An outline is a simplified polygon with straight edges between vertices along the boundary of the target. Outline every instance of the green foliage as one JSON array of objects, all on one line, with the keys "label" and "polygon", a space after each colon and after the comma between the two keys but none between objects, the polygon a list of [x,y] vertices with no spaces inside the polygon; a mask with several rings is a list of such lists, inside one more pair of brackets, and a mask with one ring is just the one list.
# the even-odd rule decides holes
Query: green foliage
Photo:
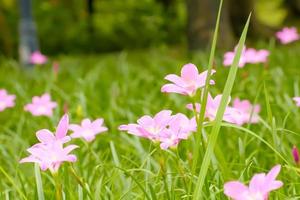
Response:
[{"label": "green foliage", "polygon": [[[52,0],[44,1],[37,1],[33,0],[33,15],[37,25],[38,36],[42,50],[45,54],[69,53],[90,52],[102,52],[113,51],[132,48],[140,48],[159,45],[166,43],[169,44],[183,42],[185,33],[185,5],[183,0],[176,0],[167,8],[163,7],[162,3],[156,0],[108,0],[94,1],[95,10],[92,16],[87,12],[86,0],[82,1],[73,0],[65,1]],[[4,8],[0,8],[0,29],[6,31],[1,31],[0,36],[0,51],[8,55],[17,54],[18,26],[19,16],[18,1],[13,1],[9,2],[0,0],[6,2]]]},{"label": "green foliage", "polygon": [[[62,108],[66,104],[71,115],[71,123],[79,123],[83,117],[103,117],[110,131],[96,137],[95,141],[87,145],[79,140],[75,142],[81,147],[74,151],[79,160],[73,165],[77,173],[87,183],[80,187],[68,164],[64,164],[60,170],[63,191],[67,199],[88,199],[88,190],[95,199],[184,199],[188,197],[192,170],[192,139],[181,142],[177,150],[161,151],[158,146],[143,139],[117,131],[118,125],[135,121],[144,114],[153,114],[164,108],[193,115],[193,113],[184,109],[188,99],[178,95],[164,95],[159,91],[164,82],[163,78],[166,74],[178,72],[184,63],[193,62],[202,70],[209,57],[205,54],[197,54],[190,57],[180,50],[153,49],[145,52],[126,52],[96,56],[65,56],[54,58],[60,62],[60,73],[56,79],[49,64],[27,71],[20,69],[17,63],[12,60],[0,59],[0,86],[17,95],[16,107],[0,113],[0,177],[0,199],[38,199],[38,195],[41,191],[38,171],[34,170],[34,164],[19,164],[18,161],[27,154],[25,150],[37,141],[35,134],[38,129],[46,128],[53,130],[62,114]],[[214,158],[207,175],[208,182],[204,185],[203,199],[225,199],[223,192],[223,185],[225,181],[237,179],[247,182],[254,173],[266,171],[278,163],[284,165],[279,177],[284,183],[284,187],[271,195],[270,199],[291,199],[299,198],[299,176],[290,152],[293,145],[299,145],[300,111],[290,98],[299,94],[299,65],[300,47],[298,43],[282,47],[272,47],[270,61],[267,65],[249,65],[238,71],[232,93],[232,97],[246,98],[261,104],[263,122],[247,127],[239,128],[226,124],[222,124],[216,147],[224,154],[223,158],[230,173],[224,175],[218,159]],[[34,117],[23,111],[24,104],[30,102],[32,95],[40,95],[46,91],[50,92],[59,105],[52,120],[45,117]],[[223,90],[229,69],[221,66],[221,56],[217,55],[215,60],[217,73],[213,77],[217,84],[210,89],[214,96]],[[41,172],[41,176],[45,199],[54,199],[54,181],[49,172]],[[272,118],[276,119],[276,124],[269,120],[268,105],[272,111]],[[211,126],[204,126],[205,133],[210,133]],[[268,103],[265,96],[264,83],[268,92]],[[279,144],[274,143],[274,136],[278,138]]]}]

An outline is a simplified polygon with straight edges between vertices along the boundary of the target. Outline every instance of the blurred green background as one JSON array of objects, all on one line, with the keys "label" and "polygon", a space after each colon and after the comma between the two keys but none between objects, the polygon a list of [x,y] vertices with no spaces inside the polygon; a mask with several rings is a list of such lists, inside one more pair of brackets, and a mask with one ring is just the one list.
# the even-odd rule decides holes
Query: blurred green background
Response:
[{"label": "blurred green background", "polygon": [[[88,13],[87,0],[32,0],[33,6],[33,15],[37,25],[38,38],[42,52],[48,55],[52,55],[64,53],[94,53],[117,51],[127,49],[134,49],[147,48],[155,46],[169,45],[188,46],[187,31],[188,17],[189,11],[187,8],[188,1],[192,4],[198,1],[204,1],[206,0],[93,0],[94,13]],[[299,17],[295,11],[297,0],[255,0],[249,9],[253,9],[257,20],[262,24],[275,30],[286,24],[295,22]],[[19,0],[0,0],[0,55],[4,55],[10,57],[17,57],[18,53]],[[237,0],[244,3],[248,3],[248,0]],[[254,39],[259,39],[260,35],[256,34]],[[206,10],[208,15],[213,10]],[[230,6],[232,5],[231,0],[228,0]],[[219,1],[215,1],[217,6]]]}]

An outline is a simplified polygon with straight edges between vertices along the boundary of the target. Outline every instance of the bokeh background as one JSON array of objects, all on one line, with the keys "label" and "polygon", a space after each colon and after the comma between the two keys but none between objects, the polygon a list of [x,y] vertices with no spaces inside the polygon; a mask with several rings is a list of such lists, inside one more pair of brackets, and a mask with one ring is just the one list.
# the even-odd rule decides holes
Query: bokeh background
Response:
[{"label": "bokeh background", "polygon": [[[139,49],[164,46],[175,46],[192,49],[205,49],[208,45],[215,22],[216,13],[219,2],[218,0],[42,0],[32,0],[33,17],[36,23],[39,45],[43,54],[50,55],[77,53],[99,53],[133,49]],[[235,37],[238,37],[248,15],[253,10],[249,41],[268,40],[281,26],[296,25],[300,22],[300,0],[229,0],[224,3],[221,29],[220,48],[228,49],[234,46],[236,42]],[[17,58],[18,54],[19,27],[20,11],[19,5],[21,0],[0,0],[0,55]]]}]

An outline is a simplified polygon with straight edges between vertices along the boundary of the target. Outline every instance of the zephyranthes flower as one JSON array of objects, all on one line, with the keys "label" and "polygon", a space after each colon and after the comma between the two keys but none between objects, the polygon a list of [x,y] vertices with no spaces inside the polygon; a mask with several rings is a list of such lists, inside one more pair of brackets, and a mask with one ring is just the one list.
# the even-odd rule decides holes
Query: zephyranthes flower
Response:
[{"label": "zephyranthes flower", "polygon": [[241,100],[238,98],[236,98],[233,102],[233,108],[237,109],[241,114],[243,119],[242,118],[243,123],[258,123],[259,121],[259,115],[258,115],[260,111],[260,105],[253,105],[247,100]]},{"label": "zephyranthes flower", "polygon": [[147,115],[140,118],[137,124],[133,124],[123,125],[119,126],[119,130],[126,131],[131,134],[149,139],[155,142],[160,142],[160,146],[162,149],[166,149],[170,147],[176,147],[179,142],[184,139],[187,139],[191,132],[196,131],[196,120],[187,118],[184,114],[179,113],[175,115],[171,115],[171,111],[167,110],[163,110],[155,115],[153,118]]},{"label": "zephyranthes flower", "polygon": [[37,116],[52,116],[53,114],[53,109],[57,107],[57,103],[52,101],[50,96],[47,92],[40,97],[38,96],[34,96],[32,99],[32,103],[25,105],[24,110],[30,112],[32,115]]},{"label": "zephyranthes flower", "polygon": [[81,125],[73,124],[71,124],[68,128],[74,132],[71,135],[72,138],[83,138],[87,141],[89,142],[95,139],[95,136],[99,134],[108,130],[107,128],[103,126],[104,119],[100,118],[92,122],[90,119],[84,119],[81,123]]},{"label": "zephyranthes flower", "polygon": [[69,153],[73,150],[78,147],[75,145],[69,145],[65,147],[62,145],[68,141],[70,137],[66,136],[68,129],[68,117],[66,114],[60,121],[58,125],[56,130],[56,134],[54,135],[49,131],[45,129],[37,132],[37,137],[40,142],[27,149],[27,150],[31,155],[27,157],[20,160],[20,163],[33,162],[39,164],[40,168],[44,171],[48,169],[53,173],[57,172],[60,166],[64,162],[76,162],[76,156]]},{"label": "zephyranthes flower", "polygon": [[[207,71],[205,71],[199,74],[197,67],[193,64],[189,63],[189,64],[184,65],[182,69],[181,70],[181,76],[179,76],[175,74],[170,74],[165,77],[165,79],[173,83],[163,85],[161,89],[162,92],[171,93],[176,93],[184,95],[194,96],[198,88],[203,88],[205,85],[207,75]],[[214,80],[210,80],[210,84],[214,84]],[[212,70],[211,74],[215,73],[215,70]]]},{"label": "zephyranthes flower", "polygon": [[30,59],[30,63],[35,64],[45,64],[47,61],[48,60],[47,57],[40,52],[38,51],[36,51],[32,53]]},{"label": "zephyranthes flower", "polygon": [[17,96],[13,95],[8,94],[6,90],[4,89],[0,89],[0,112],[5,110],[7,108],[14,107],[15,103],[15,101],[14,103],[16,97]]},{"label": "zephyranthes flower", "polygon": [[294,27],[288,28],[290,27],[284,27],[282,30],[277,32],[276,35],[277,39],[283,44],[287,44],[300,39],[300,37],[298,33],[296,28]]},{"label": "zephyranthes flower", "polygon": [[224,192],[227,196],[232,198],[234,200],[267,200],[270,192],[279,188],[284,184],[280,181],[276,180],[276,178],[278,175],[280,171],[281,167],[280,165],[276,165],[276,166],[272,168],[268,174],[263,173],[255,174],[252,178],[249,184],[249,186],[247,186],[242,183],[238,181],[233,181],[227,182],[224,186]]}]

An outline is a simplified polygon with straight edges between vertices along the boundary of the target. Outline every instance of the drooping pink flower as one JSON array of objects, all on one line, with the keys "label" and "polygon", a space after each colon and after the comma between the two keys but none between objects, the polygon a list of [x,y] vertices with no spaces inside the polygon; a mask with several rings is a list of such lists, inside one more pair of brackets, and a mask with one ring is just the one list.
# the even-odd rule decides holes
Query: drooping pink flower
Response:
[{"label": "drooping pink flower", "polygon": [[241,100],[238,98],[236,98],[233,102],[233,108],[237,109],[241,114],[243,124],[244,123],[258,123],[259,121],[259,119],[260,105],[256,104],[257,105],[253,105],[247,100]]},{"label": "drooping pink flower", "polygon": [[276,36],[279,41],[283,44],[287,44],[297,40],[299,40],[300,36],[299,35],[296,28],[294,27],[288,28],[290,27],[284,27],[284,28],[276,33]]},{"label": "drooping pink flower", "polygon": [[130,134],[136,135],[137,136],[146,138],[156,142],[160,142],[160,146],[162,149],[166,149],[170,147],[175,147],[182,139],[187,139],[191,132],[195,131],[197,126],[194,118],[190,119],[183,114],[179,113],[175,115],[171,115],[171,111],[167,110],[163,110],[155,115],[153,118],[149,116],[144,116],[139,119],[137,124],[120,125],[119,130],[126,131]]},{"label": "drooping pink flower", "polygon": [[300,107],[300,97],[294,97],[293,99],[296,103],[297,106]]},{"label": "drooping pink flower", "polygon": [[63,147],[63,145],[59,143],[50,143],[52,144],[44,145],[42,144],[33,146],[27,150],[31,155],[27,157],[20,160],[20,163],[24,163],[31,162],[39,164],[40,168],[44,171],[48,169],[53,173],[57,172],[60,166],[63,162],[75,162],[77,158],[74,154],[68,154],[73,150],[79,146],[73,145],[69,145],[65,147]]},{"label": "drooping pink flower", "polygon": [[298,166],[300,164],[300,160],[298,148],[295,146],[293,146],[292,150],[292,154],[295,162]]},{"label": "drooping pink flower", "polygon": [[8,94],[6,90],[4,89],[0,89],[0,112],[6,110],[4,109],[14,107],[15,103],[15,101],[14,103],[16,97],[17,96],[13,95]]},{"label": "drooping pink flower", "polygon": [[[209,93],[208,96],[205,112],[205,117],[210,121],[216,120],[215,119],[221,102],[222,96],[223,95],[217,95],[214,99]],[[238,110],[234,108],[227,106],[224,113],[223,118],[224,121],[235,124],[240,125],[242,125],[243,124],[242,113]],[[198,102],[196,105],[196,110],[199,114],[201,105]],[[187,104],[187,106],[186,106],[189,110],[193,110],[193,104]]]},{"label": "drooping pink flower", "polygon": [[38,51],[36,51],[32,53],[30,59],[30,63],[35,64],[45,64],[47,61],[47,57],[40,52]]},{"label": "drooping pink flower", "polygon": [[160,146],[162,149],[166,149],[170,147],[176,147],[181,140],[186,139],[188,138],[191,133],[196,131],[197,126],[195,118],[191,119],[190,119],[183,114],[179,113],[173,116],[172,115],[172,119],[169,124],[167,128],[163,130],[160,136]]},{"label": "drooping pink flower", "polygon": [[123,131],[127,131],[130,135],[131,134],[141,137],[144,137],[152,140],[156,140],[159,141],[162,131],[166,129],[167,126],[172,119],[171,115],[172,111],[168,110],[162,110],[153,117],[146,115],[137,120],[137,124],[133,124],[123,125],[119,126],[119,130]]},{"label": "drooping pink flower", "polygon": [[[176,93],[184,95],[194,96],[197,90],[198,89],[204,87],[205,85],[207,75],[207,71],[205,71],[199,74],[197,67],[193,64],[189,63],[189,64],[184,65],[182,69],[181,70],[181,76],[179,76],[175,74],[170,74],[165,77],[165,79],[173,83],[171,83],[163,85],[161,89],[161,92],[170,93]],[[210,80],[210,84],[214,84],[214,80]],[[215,74],[215,70],[212,70],[211,74]]]},{"label": "drooping pink flower", "polygon": [[66,142],[70,141],[70,137],[67,134],[69,124],[68,115],[64,115],[61,119],[56,129],[55,135],[47,129],[42,129],[35,134],[40,142],[27,149],[27,150],[31,155],[27,157],[20,160],[20,163],[34,162],[39,164],[40,168],[44,171],[48,169],[53,173],[57,172],[60,166],[64,162],[76,162],[76,155],[68,154],[78,146],[74,145],[69,145],[65,147],[63,146]]},{"label": "drooping pink flower", "polygon": [[63,144],[70,141],[71,139],[71,137],[67,136],[67,134],[69,126],[69,118],[67,114],[65,114],[61,119],[56,129],[55,135],[50,131],[48,129],[44,129],[37,131],[36,136],[40,142],[40,143],[44,144],[57,143],[55,142]]},{"label": "drooping pink flower", "polygon": [[50,95],[47,93],[46,93],[41,96],[42,97],[36,96],[32,98],[32,103],[25,105],[24,110],[29,112],[33,114],[31,115],[38,116],[52,116],[53,114],[53,109],[57,107],[57,103],[52,101]]},{"label": "drooping pink flower", "polygon": [[263,49],[259,50],[257,50],[253,48],[249,48],[247,49],[246,50],[245,55],[245,59],[247,63],[251,63],[254,64],[259,63],[263,63],[267,62],[269,54],[270,54],[268,50]]},{"label": "drooping pink flower", "polygon": [[234,200],[267,200],[270,192],[279,188],[284,184],[280,181],[276,180],[276,178],[278,175],[280,171],[281,167],[280,165],[276,165],[276,166],[272,168],[268,174],[263,173],[255,174],[252,178],[249,184],[249,186],[247,186],[242,183],[238,181],[232,181],[225,183],[224,187],[224,191],[225,195],[233,199]]},{"label": "drooping pink flower", "polygon": [[[224,66],[227,67],[232,65],[236,52],[237,48],[235,48],[234,51],[230,52],[232,51],[227,52],[224,54],[223,63]],[[245,65],[247,61],[246,58],[246,47],[244,47],[241,53],[241,54],[238,66],[241,68],[243,68]]]},{"label": "drooping pink flower", "polygon": [[92,122],[90,119],[86,119],[82,120],[81,125],[73,124],[71,124],[68,128],[74,132],[71,135],[72,138],[83,138],[87,141],[89,142],[95,139],[95,136],[99,134],[108,130],[108,128],[103,126],[104,119],[100,118]]}]

